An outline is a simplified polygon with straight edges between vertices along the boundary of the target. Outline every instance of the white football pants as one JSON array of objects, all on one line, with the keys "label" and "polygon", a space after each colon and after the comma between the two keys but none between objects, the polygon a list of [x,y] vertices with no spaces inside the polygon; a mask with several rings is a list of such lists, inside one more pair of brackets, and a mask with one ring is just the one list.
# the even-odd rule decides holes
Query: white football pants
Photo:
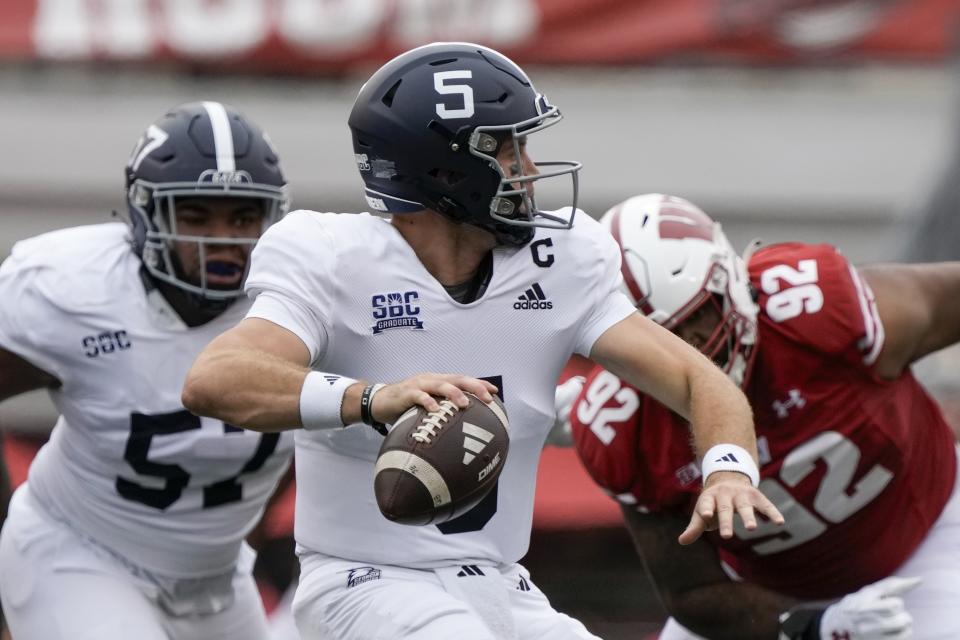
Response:
[{"label": "white football pants", "polygon": [[578,621],[553,609],[546,597],[531,581],[527,570],[518,564],[500,566],[472,565],[423,570],[389,565],[372,565],[311,553],[301,554],[301,577],[292,608],[303,640],[439,640],[599,640]]},{"label": "white football pants", "polygon": [[119,558],[81,538],[67,526],[51,518],[31,497],[27,485],[22,485],[12,497],[8,517],[0,534],[0,599],[13,637],[17,640],[201,640],[267,640],[268,632],[263,605],[251,574],[254,553],[248,547],[232,580],[234,602],[218,613],[173,616],[160,604],[162,585],[176,585],[168,578],[156,578],[142,571],[134,571]]}]

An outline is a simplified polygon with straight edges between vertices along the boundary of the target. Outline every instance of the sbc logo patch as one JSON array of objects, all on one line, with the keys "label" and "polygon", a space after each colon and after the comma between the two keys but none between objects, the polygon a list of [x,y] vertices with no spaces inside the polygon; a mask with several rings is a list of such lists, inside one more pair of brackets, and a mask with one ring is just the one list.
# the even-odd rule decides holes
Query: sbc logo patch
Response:
[{"label": "sbc logo patch", "polygon": [[386,330],[405,327],[419,330],[423,330],[423,323],[419,318],[421,309],[418,303],[420,294],[416,291],[407,291],[373,295],[371,299],[372,309],[372,316],[375,322],[372,328],[373,334],[378,334]]}]

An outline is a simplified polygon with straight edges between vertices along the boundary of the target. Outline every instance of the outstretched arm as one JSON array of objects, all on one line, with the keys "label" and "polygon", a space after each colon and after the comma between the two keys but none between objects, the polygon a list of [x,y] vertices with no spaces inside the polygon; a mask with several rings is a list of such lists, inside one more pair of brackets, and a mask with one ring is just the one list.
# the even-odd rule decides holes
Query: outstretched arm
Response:
[{"label": "outstretched arm", "polygon": [[[300,338],[285,328],[262,318],[247,318],[213,340],[199,355],[188,374],[182,394],[182,404],[194,414],[214,417],[234,425],[265,432],[281,431],[302,427],[301,400],[304,383],[309,373],[309,350]],[[431,411],[440,409],[435,397],[447,397],[462,408],[469,402],[463,392],[470,392],[489,403],[497,387],[487,382],[461,375],[428,373],[387,385],[375,395],[372,412],[377,421],[390,423],[415,403]],[[342,398],[339,423],[325,426],[333,428],[361,422],[361,394],[367,383],[357,382],[346,389]]]},{"label": "outstretched arm", "polygon": [[[694,448],[700,459],[715,445],[726,444],[741,447],[753,460],[742,462],[745,468],[751,462],[756,470],[757,450],[751,410],[743,393],[711,362],[683,340],[639,313],[635,313],[610,328],[596,341],[590,354],[592,359],[685,418],[691,423]],[[730,538],[733,534],[733,513],[738,513],[748,530],[756,527],[755,507],[779,525],[784,519],[771,502],[751,484],[747,475],[734,471],[718,471],[708,476],[688,528],[678,538],[683,545],[693,542],[706,530],[719,528],[721,537]]]},{"label": "outstretched arm", "polygon": [[878,311],[885,331],[884,347],[875,364],[875,371],[883,378],[892,379],[897,377],[913,362],[930,353],[960,341],[960,261],[924,264],[883,264],[858,267],[858,271],[874,292]]}]

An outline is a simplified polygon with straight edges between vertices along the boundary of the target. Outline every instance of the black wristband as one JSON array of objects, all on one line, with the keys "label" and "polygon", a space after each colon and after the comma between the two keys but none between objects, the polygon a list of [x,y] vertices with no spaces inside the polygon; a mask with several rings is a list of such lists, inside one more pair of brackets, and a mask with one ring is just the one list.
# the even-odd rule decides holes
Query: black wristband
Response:
[{"label": "black wristband", "polygon": [[362,422],[372,427],[382,435],[387,436],[386,424],[375,420],[372,414],[372,401],[374,393],[384,385],[372,384],[365,387],[362,392],[360,400],[360,412]]},{"label": "black wristband", "polygon": [[820,627],[820,621],[827,606],[811,603],[804,603],[796,606],[781,614],[779,618],[781,637],[790,640],[821,640]]}]

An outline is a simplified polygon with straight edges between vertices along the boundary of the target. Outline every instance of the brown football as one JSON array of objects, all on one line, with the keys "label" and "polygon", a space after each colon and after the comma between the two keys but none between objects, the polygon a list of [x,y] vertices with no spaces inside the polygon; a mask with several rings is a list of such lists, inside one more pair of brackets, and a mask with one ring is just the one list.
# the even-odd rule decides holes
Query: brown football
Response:
[{"label": "brown football", "polygon": [[509,447],[508,421],[504,405],[497,399],[488,404],[467,392],[470,404],[462,410],[448,400],[441,400],[441,410],[430,413],[418,406],[412,407],[397,420],[383,442],[375,466],[374,490],[378,506],[385,517],[397,523],[413,525],[439,524],[463,514],[482,500],[495,485],[506,460]]}]

